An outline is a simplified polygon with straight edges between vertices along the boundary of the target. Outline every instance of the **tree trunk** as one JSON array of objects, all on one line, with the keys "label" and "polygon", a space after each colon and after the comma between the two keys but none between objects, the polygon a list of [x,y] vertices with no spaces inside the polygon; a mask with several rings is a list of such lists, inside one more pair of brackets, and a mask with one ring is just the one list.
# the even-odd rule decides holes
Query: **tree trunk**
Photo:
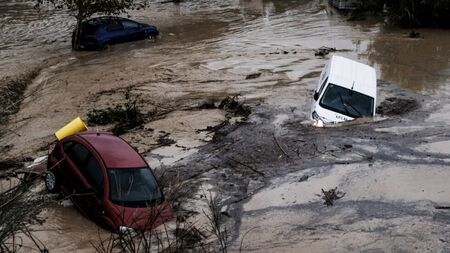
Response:
[{"label": "tree trunk", "polygon": [[72,36],[72,49],[77,50],[80,48],[82,27],[82,18],[81,20],[78,16],[77,19],[77,23],[76,28]]},{"label": "tree trunk", "polygon": [[77,23],[75,31],[73,35],[72,42],[72,47],[75,51],[76,50],[80,49],[81,39],[82,29],[82,25],[84,18],[84,13],[83,2],[79,0],[77,2],[78,14],[76,15]]}]

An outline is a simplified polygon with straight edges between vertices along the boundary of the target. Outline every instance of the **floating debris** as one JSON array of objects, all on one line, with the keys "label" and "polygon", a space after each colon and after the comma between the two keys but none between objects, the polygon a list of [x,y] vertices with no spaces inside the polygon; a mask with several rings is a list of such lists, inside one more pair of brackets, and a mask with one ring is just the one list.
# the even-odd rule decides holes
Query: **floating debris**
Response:
[{"label": "floating debris", "polygon": [[390,98],[387,98],[379,105],[377,109],[377,113],[384,115],[390,116],[397,115],[401,115],[412,111],[418,108],[419,104],[416,100],[412,99],[406,98],[388,97]]},{"label": "floating debris", "polygon": [[336,188],[325,191],[326,190],[321,189],[323,194],[322,198],[324,201],[324,205],[329,206],[333,206],[335,201],[344,197],[345,195],[345,193],[337,190],[337,186]]},{"label": "floating debris", "polygon": [[246,76],[245,80],[255,79],[260,77],[261,75],[261,73],[252,73],[254,74],[250,74]]},{"label": "floating debris", "polygon": [[329,54],[331,52],[335,52],[337,51],[336,48],[334,48],[322,46],[322,47],[318,48],[320,49],[314,50],[315,54],[315,56],[322,56],[322,57]]},{"label": "floating debris", "polygon": [[129,130],[137,127],[141,127],[144,123],[144,114],[140,110],[137,105],[137,100],[131,100],[127,98],[127,102],[123,105],[117,105],[114,107],[109,107],[105,109],[94,109],[88,112],[87,116],[87,120],[89,125],[100,125],[115,124],[112,130],[113,134],[118,135],[125,133]]},{"label": "floating debris", "polygon": [[415,31],[416,30],[412,30],[409,34],[409,36],[408,34],[409,38],[420,38],[421,36],[421,34],[420,33]]}]

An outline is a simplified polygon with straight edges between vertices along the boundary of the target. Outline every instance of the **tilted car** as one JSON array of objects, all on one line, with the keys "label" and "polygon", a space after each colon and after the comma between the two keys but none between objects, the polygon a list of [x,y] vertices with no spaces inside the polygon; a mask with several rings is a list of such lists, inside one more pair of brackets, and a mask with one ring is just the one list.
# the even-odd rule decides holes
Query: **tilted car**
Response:
[{"label": "tilted car", "polygon": [[341,122],[363,117],[374,117],[376,112],[377,86],[376,72],[374,68],[369,66],[340,56],[334,55],[324,68],[320,76],[317,88],[315,89],[311,111],[311,119],[320,125],[324,123],[327,124]]},{"label": "tilted car", "polygon": [[[82,23],[79,46],[83,49],[102,49],[112,44],[120,43],[129,41],[140,40],[148,38],[154,38],[159,35],[159,31],[155,26],[134,21],[125,18],[108,16],[103,16],[90,19]],[[72,46],[75,47],[76,29],[72,36]]]},{"label": "tilted car", "polygon": [[166,203],[162,192],[152,171],[147,163],[140,154],[121,138],[108,133],[91,132],[87,131],[75,134],[65,138],[58,142],[48,159],[47,172],[45,183],[47,190],[54,193],[61,191],[71,199],[80,212],[104,228],[117,232],[124,232],[134,230],[146,230],[159,226],[173,216],[172,208]]}]

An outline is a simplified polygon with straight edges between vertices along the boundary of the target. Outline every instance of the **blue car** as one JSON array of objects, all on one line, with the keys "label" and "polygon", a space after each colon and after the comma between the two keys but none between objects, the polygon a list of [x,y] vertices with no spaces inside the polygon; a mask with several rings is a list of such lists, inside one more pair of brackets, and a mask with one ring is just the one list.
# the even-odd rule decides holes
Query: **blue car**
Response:
[{"label": "blue car", "polygon": [[[137,22],[125,18],[117,17],[106,16],[102,17],[96,17],[83,22],[81,31],[79,49],[103,49],[112,44],[158,37],[159,32],[155,26]],[[75,44],[76,30],[72,34],[72,45],[75,49]]]}]

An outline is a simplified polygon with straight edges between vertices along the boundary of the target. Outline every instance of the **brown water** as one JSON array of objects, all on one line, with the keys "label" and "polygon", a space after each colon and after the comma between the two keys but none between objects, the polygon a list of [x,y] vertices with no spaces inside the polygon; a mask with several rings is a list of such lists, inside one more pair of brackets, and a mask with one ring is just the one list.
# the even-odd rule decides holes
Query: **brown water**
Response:
[{"label": "brown water", "polygon": [[[62,11],[44,11],[39,13],[34,10],[30,1],[0,1],[0,77],[12,76],[41,63],[43,59],[63,56],[60,64],[44,69],[28,90],[20,112],[12,118],[11,128],[21,136],[10,134],[0,144],[13,146],[8,155],[37,155],[44,152],[39,148],[53,140],[53,132],[76,116],[85,116],[87,110],[111,105],[122,99],[121,87],[133,87],[132,93],[143,97],[145,112],[156,108],[170,112],[164,119],[147,124],[144,131],[127,133],[124,137],[142,152],[148,152],[147,157],[154,166],[167,165],[193,154],[209,140],[210,136],[199,135],[197,130],[219,124],[224,116],[222,112],[211,111],[207,114],[190,110],[205,98],[218,99],[239,93],[251,104],[261,103],[278,108],[299,108],[297,117],[306,119],[310,93],[321,70],[328,58],[315,57],[313,50],[322,46],[336,47],[341,55],[374,65],[378,70],[379,78],[388,80],[405,88],[434,96],[443,101],[448,101],[450,73],[450,32],[439,30],[420,30],[424,38],[416,39],[407,38],[408,31],[390,28],[375,20],[349,22],[326,6],[326,1],[239,0],[221,1],[195,1],[178,4],[152,4],[149,9],[130,13],[131,18],[157,25],[163,35],[156,42],[142,41],[113,46],[110,50],[99,52],[70,52],[70,34],[75,20]],[[81,252],[91,252],[89,242],[98,240],[98,228],[71,207],[64,207],[54,204],[41,214],[48,218],[41,231],[36,234],[54,252],[67,252],[77,249]],[[157,148],[156,140],[160,130],[170,133],[170,137],[184,148],[170,147]],[[430,115],[430,122],[445,125],[449,118],[444,107]],[[258,72],[263,74],[256,80],[245,80],[246,75]],[[404,194],[393,191],[388,197],[396,200],[404,198]],[[246,207],[260,208],[257,195]],[[243,229],[251,228],[252,218],[246,217],[243,224]],[[279,115],[278,126],[286,119],[287,115]],[[385,178],[385,170],[375,177]],[[276,194],[285,190],[282,185]],[[414,181],[416,176],[408,174]],[[150,128],[159,130],[151,133]]]}]

